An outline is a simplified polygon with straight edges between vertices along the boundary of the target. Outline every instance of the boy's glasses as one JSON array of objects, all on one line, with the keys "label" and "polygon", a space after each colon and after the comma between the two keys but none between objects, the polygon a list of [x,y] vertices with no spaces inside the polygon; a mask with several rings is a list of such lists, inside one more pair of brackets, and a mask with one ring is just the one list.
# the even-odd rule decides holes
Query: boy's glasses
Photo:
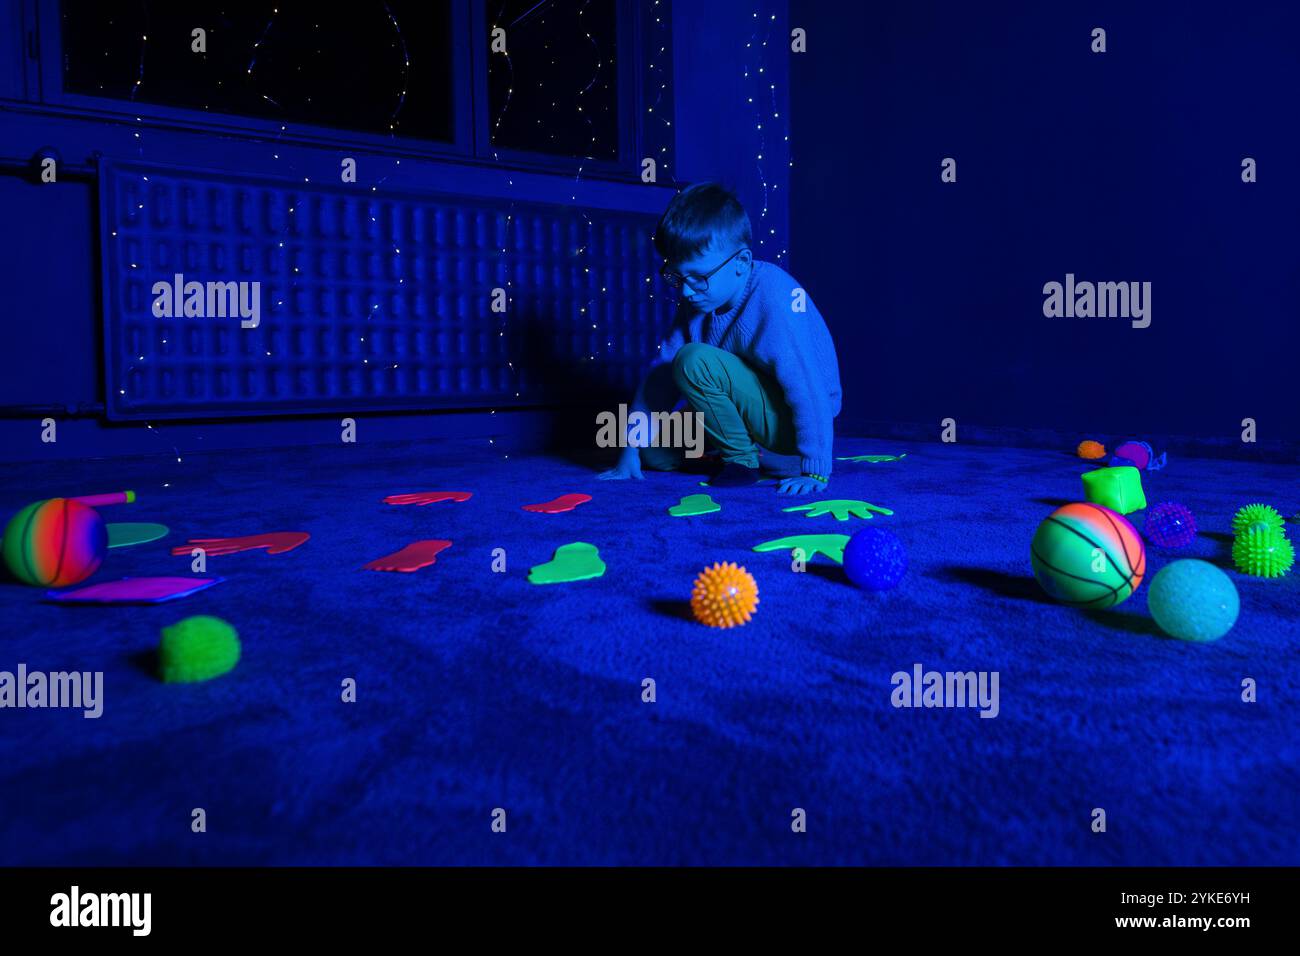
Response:
[{"label": "boy's glasses", "polygon": [[689,286],[695,291],[702,294],[707,292],[709,288],[709,279],[740,253],[746,251],[747,247],[743,247],[735,252],[707,274],[702,276],[687,278],[678,273],[669,270],[666,264],[660,271],[661,278],[673,289],[680,289],[684,284]]}]

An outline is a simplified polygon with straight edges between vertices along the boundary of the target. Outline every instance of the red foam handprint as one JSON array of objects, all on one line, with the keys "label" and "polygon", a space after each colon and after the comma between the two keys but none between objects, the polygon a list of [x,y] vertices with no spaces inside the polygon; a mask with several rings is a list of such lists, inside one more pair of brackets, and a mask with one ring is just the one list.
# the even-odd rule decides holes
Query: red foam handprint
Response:
[{"label": "red foam handprint", "polygon": [[413,542],[397,552],[374,560],[364,565],[363,569],[379,571],[412,572],[434,564],[439,553],[452,545],[450,540],[428,539]]},{"label": "red foam handprint", "polygon": [[547,502],[526,505],[522,506],[525,511],[553,514],[574,510],[577,506],[592,500],[592,496],[580,493],[564,495]]},{"label": "red foam handprint", "polygon": [[174,556],[188,554],[196,548],[202,549],[208,556],[231,554],[250,550],[265,549],[270,554],[280,554],[293,550],[308,540],[310,536],[307,532],[274,532],[240,537],[191,539],[185,546],[174,547],[171,552]]},{"label": "red foam handprint", "polygon": [[473,493],[467,492],[432,491],[414,493],[390,495],[384,498],[384,503],[394,505],[417,505],[421,506],[446,501],[464,502],[470,498]]}]

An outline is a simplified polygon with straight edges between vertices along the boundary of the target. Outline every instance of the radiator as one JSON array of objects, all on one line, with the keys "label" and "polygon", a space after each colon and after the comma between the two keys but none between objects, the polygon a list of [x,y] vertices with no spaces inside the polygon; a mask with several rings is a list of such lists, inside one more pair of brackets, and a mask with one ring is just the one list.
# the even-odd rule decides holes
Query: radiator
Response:
[{"label": "radiator", "polygon": [[[109,418],[124,420],[357,412],[547,404],[605,391],[629,393],[672,318],[672,295],[659,278],[650,236],[656,220],[644,214],[438,194],[370,192],[366,186],[328,186],[108,160],[99,167],[106,401]],[[237,313],[238,289],[250,304],[256,283],[257,317]]]}]

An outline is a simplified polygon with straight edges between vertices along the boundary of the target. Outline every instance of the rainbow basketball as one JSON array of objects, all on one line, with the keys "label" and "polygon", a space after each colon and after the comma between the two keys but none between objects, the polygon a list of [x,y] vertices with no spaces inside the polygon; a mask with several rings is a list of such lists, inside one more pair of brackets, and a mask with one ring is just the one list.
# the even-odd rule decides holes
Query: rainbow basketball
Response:
[{"label": "rainbow basketball", "polygon": [[79,502],[63,498],[53,498],[30,504],[15,515],[5,529],[2,546],[4,561],[15,578],[25,584],[50,587],[64,587],[83,581],[99,568],[107,549],[107,534],[104,521],[95,509]]},{"label": "rainbow basketball", "polygon": [[1139,533],[1127,519],[1110,509],[1091,503],[1072,503],[1057,509],[1040,524],[1031,543],[1031,560],[1036,580],[1052,598],[1072,606],[1087,609],[1102,609],[1116,606],[1129,598],[1139,586],[1146,569],[1145,549]]}]

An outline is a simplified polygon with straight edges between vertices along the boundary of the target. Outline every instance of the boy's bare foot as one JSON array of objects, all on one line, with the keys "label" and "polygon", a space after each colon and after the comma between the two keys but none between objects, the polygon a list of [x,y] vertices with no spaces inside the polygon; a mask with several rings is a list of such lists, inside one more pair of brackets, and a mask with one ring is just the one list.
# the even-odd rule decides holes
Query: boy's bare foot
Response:
[{"label": "boy's bare foot", "polygon": [[639,455],[624,454],[614,468],[602,472],[597,475],[597,480],[608,480],[643,479]]}]

